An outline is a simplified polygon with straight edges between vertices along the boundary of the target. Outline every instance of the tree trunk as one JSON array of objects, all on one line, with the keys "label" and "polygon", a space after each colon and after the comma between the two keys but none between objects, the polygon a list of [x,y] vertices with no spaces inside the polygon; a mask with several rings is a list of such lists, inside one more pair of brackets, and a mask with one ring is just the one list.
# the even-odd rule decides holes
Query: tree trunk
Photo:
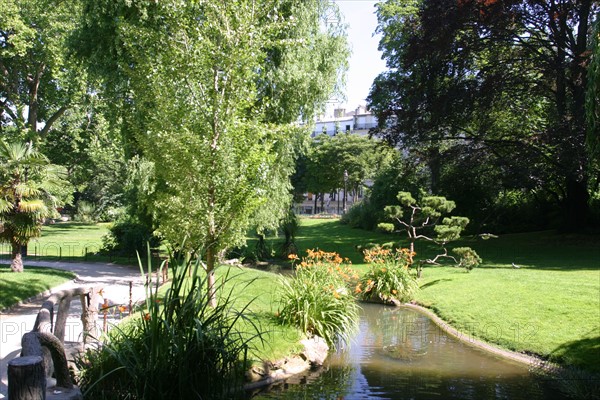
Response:
[{"label": "tree trunk", "polygon": [[46,380],[42,357],[38,356],[31,356],[27,357],[18,357],[8,362],[8,398],[12,400],[40,400],[46,398]]},{"label": "tree trunk", "polygon": [[430,190],[432,195],[437,195],[439,191],[439,185],[441,173],[441,158],[439,148],[435,147],[428,148],[428,162],[427,164],[430,171]]},{"label": "tree trunk", "polygon": [[206,252],[207,260],[207,293],[209,301],[209,305],[213,308],[217,306],[216,292],[215,283],[215,261],[216,256],[214,248],[210,245]]},{"label": "tree trunk", "polygon": [[11,255],[12,259],[11,264],[11,270],[14,272],[23,272],[23,263],[21,253],[21,245],[13,241],[11,243]]},{"label": "tree trunk", "polygon": [[590,212],[589,207],[589,194],[587,190],[587,184],[583,182],[571,178],[567,180],[566,187],[566,197],[564,201],[564,216],[563,229],[566,231],[580,231],[587,226]]}]

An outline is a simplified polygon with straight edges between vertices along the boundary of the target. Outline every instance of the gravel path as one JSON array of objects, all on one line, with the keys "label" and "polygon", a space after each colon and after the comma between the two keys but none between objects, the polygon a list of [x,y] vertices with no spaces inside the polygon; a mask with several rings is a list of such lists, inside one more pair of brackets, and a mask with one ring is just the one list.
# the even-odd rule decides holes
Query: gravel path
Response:
[{"label": "gravel path", "polygon": [[[126,266],[104,263],[79,263],[40,261],[26,261],[24,265],[49,267],[71,271],[77,275],[77,279],[54,288],[51,292],[79,287],[104,287],[103,298],[107,300],[110,305],[129,305],[129,282],[132,282],[132,299],[134,303],[143,300],[145,296],[143,280],[137,267]],[[9,361],[19,355],[21,347],[20,343],[22,335],[32,329],[38,312],[46,296],[32,301],[22,304],[0,313],[0,399],[4,399],[7,395],[7,366]],[[80,342],[82,327],[80,318],[81,312],[80,302],[76,299],[72,303],[66,325],[65,342]],[[108,323],[116,323],[122,316],[113,308],[116,312],[111,315]],[[98,324],[102,326],[102,313],[100,313]],[[10,261],[0,261],[0,263],[10,263]]]}]

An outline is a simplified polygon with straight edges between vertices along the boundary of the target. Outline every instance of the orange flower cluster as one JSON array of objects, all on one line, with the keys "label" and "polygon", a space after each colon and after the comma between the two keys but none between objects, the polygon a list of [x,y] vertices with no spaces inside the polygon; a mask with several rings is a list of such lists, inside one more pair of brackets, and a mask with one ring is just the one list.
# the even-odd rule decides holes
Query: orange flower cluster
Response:
[{"label": "orange flower cluster", "polygon": [[377,264],[400,263],[407,267],[412,259],[416,254],[415,252],[411,252],[409,249],[403,248],[392,249],[384,248],[380,246],[375,247],[364,251],[364,261],[370,264]]},{"label": "orange flower cluster", "polygon": [[358,281],[359,277],[357,273],[351,266],[351,261],[347,258],[342,258],[337,252],[328,252],[321,250],[315,250],[309,249],[307,252],[307,256],[303,258],[297,268],[326,267],[329,273],[337,275],[343,279],[349,289]]}]

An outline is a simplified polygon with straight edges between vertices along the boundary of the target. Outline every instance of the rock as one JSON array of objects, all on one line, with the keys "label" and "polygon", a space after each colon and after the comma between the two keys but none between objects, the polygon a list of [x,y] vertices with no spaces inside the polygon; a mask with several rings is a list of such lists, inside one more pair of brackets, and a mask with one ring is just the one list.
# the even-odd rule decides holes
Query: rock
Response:
[{"label": "rock", "polygon": [[287,357],[285,363],[281,366],[281,370],[284,376],[289,376],[301,373],[305,371],[310,368],[309,361],[305,360],[300,357]]},{"label": "rock", "polygon": [[312,366],[321,366],[324,362],[327,357],[329,349],[328,345],[324,339],[318,336],[314,336],[313,338],[301,340],[301,344],[305,347],[301,355],[304,359],[308,361]]}]

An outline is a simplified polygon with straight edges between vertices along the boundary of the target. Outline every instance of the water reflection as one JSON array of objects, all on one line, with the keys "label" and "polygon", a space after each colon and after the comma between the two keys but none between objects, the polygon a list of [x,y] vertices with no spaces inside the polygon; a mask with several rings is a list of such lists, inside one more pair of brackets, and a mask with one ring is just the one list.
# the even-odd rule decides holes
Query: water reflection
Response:
[{"label": "water reflection", "polygon": [[467,345],[447,335],[425,315],[408,308],[394,308],[365,304],[363,308],[359,333],[351,347],[332,355],[323,368],[272,387],[269,392],[260,394],[254,398],[265,399],[455,399],[559,399],[563,397],[549,388],[525,367],[519,364],[504,360]]}]

